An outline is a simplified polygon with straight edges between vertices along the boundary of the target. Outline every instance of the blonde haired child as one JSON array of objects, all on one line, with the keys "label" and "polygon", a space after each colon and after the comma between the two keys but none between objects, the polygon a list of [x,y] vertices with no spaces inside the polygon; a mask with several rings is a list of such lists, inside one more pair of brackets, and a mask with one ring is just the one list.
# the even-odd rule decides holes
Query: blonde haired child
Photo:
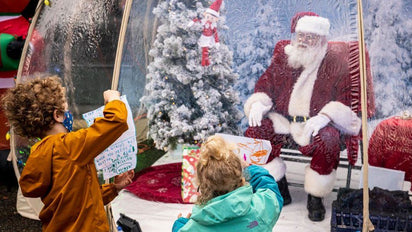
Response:
[{"label": "blonde haired child", "polygon": [[[283,199],[279,191],[276,181],[264,168],[254,165],[248,166],[241,160],[236,155],[233,151],[233,147],[226,143],[222,137],[218,136],[211,136],[201,147],[200,158],[196,166],[199,189],[200,194],[191,214],[188,215],[187,218],[179,217],[175,222],[172,229],[173,232],[200,231],[208,231],[212,232],[227,231],[258,231],[260,232],[271,231],[279,217],[283,204]],[[250,183],[246,183],[245,176],[248,181]]]}]

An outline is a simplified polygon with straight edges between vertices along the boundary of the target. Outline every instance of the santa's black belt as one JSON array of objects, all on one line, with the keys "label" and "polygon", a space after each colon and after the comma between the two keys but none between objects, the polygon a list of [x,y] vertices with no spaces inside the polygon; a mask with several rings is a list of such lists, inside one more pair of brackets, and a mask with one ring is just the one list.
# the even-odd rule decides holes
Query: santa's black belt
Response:
[{"label": "santa's black belt", "polygon": [[292,116],[289,115],[285,117],[287,118],[289,122],[305,122],[310,118],[306,116]]}]

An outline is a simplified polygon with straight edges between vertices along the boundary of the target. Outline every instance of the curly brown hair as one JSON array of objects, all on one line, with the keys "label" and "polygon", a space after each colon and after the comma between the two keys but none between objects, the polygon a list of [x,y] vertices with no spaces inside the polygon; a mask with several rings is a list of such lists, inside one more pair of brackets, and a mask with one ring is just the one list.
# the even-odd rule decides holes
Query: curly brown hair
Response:
[{"label": "curly brown hair", "polygon": [[59,77],[55,76],[50,76],[43,78],[37,77],[27,82],[18,84],[15,87],[8,90],[1,100],[1,104],[10,125],[14,132],[18,135],[29,138],[44,137],[45,133],[51,129],[56,122],[53,117],[54,109],[59,113],[63,113],[65,109],[66,98],[65,95],[65,89],[62,85]]},{"label": "curly brown hair", "polygon": [[241,161],[233,151],[234,147],[232,147],[221,137],[216,135],[208,138],[208,140],[201,146],[200,153],[200,157],[196,165],[196,173],[200,194],[197,199],[196,204],[203,205],[213,198],[231,192],[239,187],[243,186],[243,174]]}]

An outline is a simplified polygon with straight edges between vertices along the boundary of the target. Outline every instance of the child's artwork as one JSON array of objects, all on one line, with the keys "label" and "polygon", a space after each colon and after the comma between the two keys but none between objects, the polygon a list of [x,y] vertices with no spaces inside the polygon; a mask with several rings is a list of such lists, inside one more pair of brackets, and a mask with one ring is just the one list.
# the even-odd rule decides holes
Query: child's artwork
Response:
[{"label": "child's artwork", "polygon": [[240,158],[244,160],[249,164],[262,165],[266,164],[267,161],[272,148],[271,147],[270,141],[266,140],[237,136],[225,134],[217,133],[216,135],[221,136],[227,143],[233,143],[239,148],[234,151]]},{"label": "child's artwork", "polygon": [[[131,110],[125,95],[120,98],[126,105],[128,116],[127,118],[128,130],[123,133],[116,141],[99,155],[95,159],[96,169],[103,171],[103,178],[108,179],[117,175],[133,169],[136,167],[137,153],[137,145],[135,127],[133,122],[133,118]],[[82,115],[86,121],[88,126],[92,125],[95,119],[99,117],[103,117],[104,105],[96,110],[88,112]]]},{"label": "child's artwork", "polygon": [[195,182],[196,164],[199,158],[200,152],[200,148],[197,146],[183,146],[183,151],[182,174],[182,198],[184,202],[190,203],[194,203],[197,199],[198,194],[197,189],[198,185]]}]

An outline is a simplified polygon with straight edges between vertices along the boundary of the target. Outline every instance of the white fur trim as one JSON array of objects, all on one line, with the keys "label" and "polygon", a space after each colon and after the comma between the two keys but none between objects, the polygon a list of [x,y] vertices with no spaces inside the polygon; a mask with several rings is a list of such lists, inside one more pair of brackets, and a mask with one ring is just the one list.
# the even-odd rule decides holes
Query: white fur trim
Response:
[{"label": "white fur trim", "polygon": [[317,16],[303,16],[297,23],[295,30],[297,32],[314,33],[320,35],[325,36],[329,35],[329,31],[330,25],[329,20],[326,18],[321,17]]},{"label": "white fur trim", "polygon": [[271,98],[266,94],[262,92],[259,92],[252,94],[247,100],[244,106],[244,110],[246,117],[249,117],[251,108],[254,102],[260,102],[265,106],[271,106],[267,108],[271,108],[273,105]]},{"label": "white fur trim", "polygon": [[277,134],[289,134],[290,132],[290,124],[288,120],[283,116],[279,114],[274,112],[270,112],[268,115],[268,118],[272,121],[274,130]]},{"label": "white fur trim", "polygon": [[304,128],[306,124],[307,123],[299,122],[292,122],[290,125],[290,132],[294,140],[297,144],[301,146],[305,146],[309,144],[311,137],[311,135],[306,135],[304,132]]},{"label": "white fur trim", "polygon": [[208,13],[216,17],[219,17],[219,12],[216,11],[209,8],[206,10],[206,13]]},{"label": "white fur trim", "polygon": [[336,128],[337,128],[341,131],[346,134],[352,135],[356,135],[359,133],[361,126],[361,119],[347,106],[340,102],[336,101],[332,101],[325,105],[320,112],[321,113],[327,115],[331,120]]},{"label": "white fur trim", "polygon": [[306,68],[301,74],[294,85],[291,95],[289,103],[288,110],[289,114],[293,116],[309,116],[311,99],[312,98],[314,83],[317,78],[317,74],[318,66],[310,69]]},{"label": "white fur trim", "polygon": [[291,44],[287,44],[284,49],[285,54],[288,56],[290,56],[292,51],[293,51],[293,46]]},{"label": "white fur trim", "polygon": [[269,171],[270,174],[274,177],[276,181],[278,181],[284,177],[286,172],[286,165],[284,161],[279,157],[277,157],[265,165],[262,165],[265,169]]},{"label": "white fur trim", "polygon": [[336,170],[334,170],[328,175],[321,175],[312,169],[311,169],[309,165],[305,167],[305,179],[304,188],[306,192],[314,196],[319,197],[324,197],[330,193],[331,192],[332,192],[336,177]]},{"label": "white fur trim", "polygon": [[[293,87],[288,106],[288,111],[289,115],[296,116],[309,116],[310,110],[310,106],[313,93],[314,84],[316,80],[319,67],[326,53],[327,49],[327,43],[321,47],[317,53],[313,58],[313,60],[310,65],[309,65],[304,69],[295,83]],[[288,52],[292,52],[293,48],[290,48]]]}]

